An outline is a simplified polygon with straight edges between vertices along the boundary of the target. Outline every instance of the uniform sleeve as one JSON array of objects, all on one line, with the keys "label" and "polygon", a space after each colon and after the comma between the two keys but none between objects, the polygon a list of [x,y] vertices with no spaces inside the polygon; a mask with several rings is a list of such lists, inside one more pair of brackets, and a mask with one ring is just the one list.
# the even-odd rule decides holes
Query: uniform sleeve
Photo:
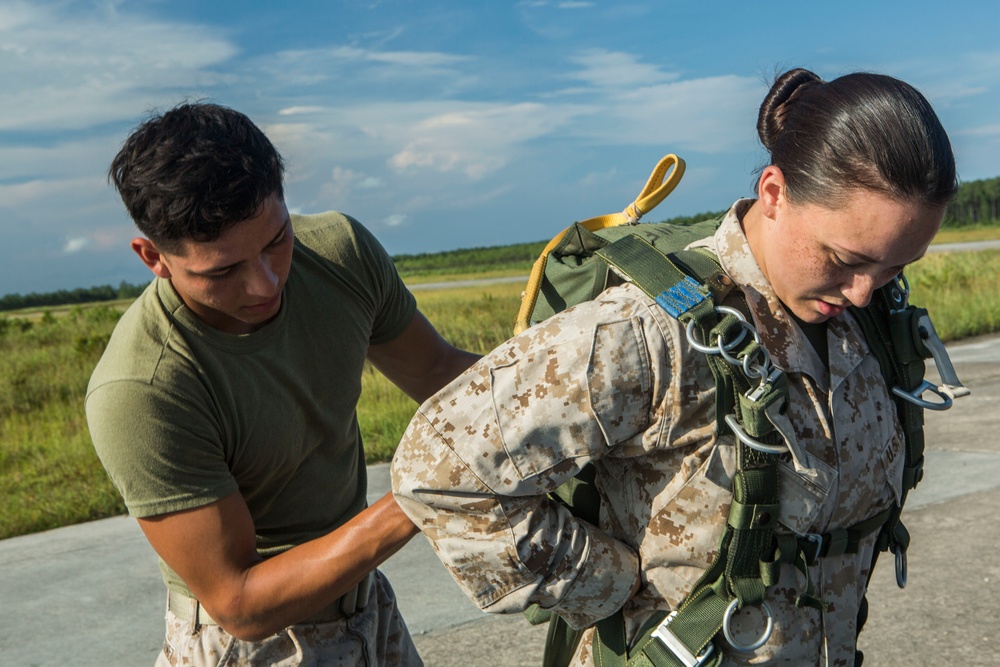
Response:
[{"label": "uniform sleeve", "polygon": [[575,627],[585,627],[614,612],[626,602],[638,572],[638,558],[632,548],[549,500],[546,494],[579,472],[585,464],[614,452],[616,446],[643,433],[650,421],[655,383],[640,317],[608,317],[607,306],[591,302],[534,327],[507,342],[422,405],[403,438],[392,463],[393,488],[399,504],[424,533],[460,587],[484,610],[500,613],[518,612],[535,602],[558,613]]}]

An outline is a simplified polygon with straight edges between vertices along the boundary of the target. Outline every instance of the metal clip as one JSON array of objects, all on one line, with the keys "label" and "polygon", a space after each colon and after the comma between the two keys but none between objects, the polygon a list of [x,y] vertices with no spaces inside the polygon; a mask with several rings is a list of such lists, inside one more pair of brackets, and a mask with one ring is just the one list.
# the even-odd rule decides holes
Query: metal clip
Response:
[{"label": "metal clip", "polygon": [[815,550],[812,555],[812,557],[803,550],[803,553],[806,559],[807,564],[811,566],[816,565],[821,557],[825,541],[823,534],[811,533],[797,534],[797,536],[800,540],[804,540],[815,545]]},{"label": "metal clip", "polygon": [[782,374],[781,370],[775,367],[771,370],[770,374],[763,378],[757,387],[746,395],[751,401],[756,402],[762,398],[768,386],[775,384]]},{"label": "metal clip", "polygon": [[[925,379],[916,389],[909,392],[898,387],[893,387],[894,394],[923,408],[938,411],[949,409],[952,405],[953,399],[968,395],[972,393],[960,381],[944,345],[940,339],[929,317],[925,313],[917,321],[917,330],[920,336],[919,344],[923,345],[932,357],[941,380],[941,385],[935,385]],[[940,398],[940,402],[928,401],[920,396],[926,391],[930,391]]]},{"label": "metal clip", "polygon": [[901,272],[893,279],[890,291],[890,296],[892,300],[890,313],[898,313],[906,310],[908,306],[908,302],[910,291],[909,283],[904,274]]},{"label": "metal clip", "polygon": [[709,642],[699,655],[695,656],[668,627],[671,621],[676,617],[678,612],[674,611],[670,613],[662,623],[653,631],[652,636],[660,640],[667,649],[686,667],[699,667],[707,662],[715,648],[713,643]]},{"label": "metal clip", "polygon": [[783,454],[787,452],[788,448],[786,444],[778,445],[769,445],[761,442],[751,437],[739,423],[735,415],[731,414],[725,416],[726,423],[741,442],[752,449],[765,453],[772,454]]}]

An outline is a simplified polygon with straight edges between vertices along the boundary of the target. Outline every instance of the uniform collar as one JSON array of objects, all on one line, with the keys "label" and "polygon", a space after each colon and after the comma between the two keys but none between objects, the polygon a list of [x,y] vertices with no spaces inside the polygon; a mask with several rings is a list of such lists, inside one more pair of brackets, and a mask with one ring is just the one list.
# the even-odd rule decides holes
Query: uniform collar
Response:
[{"label": "uniform collar", "polygon": [[[819,386],[826,388],[829,383],[829,374],[814,349],[772,289],[751,252],[740,222],[755,200],[751,199],[741,199],[736,202],[725,215],[714,237],[705,240],[718,256],[725,272],[741,287],[764,346],[770,354],[773,365],[787,373],[804,373],[810,375]],[[828,345],[830,349],[831,365],[836,354],[834,348],[841,348],[840,343],[833,341],[828,329]]]}]

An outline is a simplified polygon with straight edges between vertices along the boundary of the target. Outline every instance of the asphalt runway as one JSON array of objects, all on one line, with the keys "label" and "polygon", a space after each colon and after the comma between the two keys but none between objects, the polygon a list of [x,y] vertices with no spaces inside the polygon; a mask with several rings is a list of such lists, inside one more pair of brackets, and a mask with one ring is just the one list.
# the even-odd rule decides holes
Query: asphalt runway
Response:
[{"label": "asphalt runway", "polygon": [[[903,516],[913,538],[908,554],[910,582],[904,591],[896,589],[891,556],[881,559],[870,589],[871,615],[860,642],[868,665],[995,665],[999,661],[994,643],[1000,623],[1000,483],[1000,337],[989,337],[948,347],[960,378],[973,392],[948,412],[927,412],[927,461],[925,479],[911,495]],[[162,642],[165,595],[153,553],[132,518],[118,517],[0,541],[0,666],[81,666],[152,665]],[[463,596],[437,560],[426,541],[418,536],[382,567],[396,588],[400,606],[428,667],[513,667],[539,664],[545,627],[532,628],[520,616],[502,617],[483,614]],[[388,466],[370,466],[370,498],[376,499],[388,489]]]}]

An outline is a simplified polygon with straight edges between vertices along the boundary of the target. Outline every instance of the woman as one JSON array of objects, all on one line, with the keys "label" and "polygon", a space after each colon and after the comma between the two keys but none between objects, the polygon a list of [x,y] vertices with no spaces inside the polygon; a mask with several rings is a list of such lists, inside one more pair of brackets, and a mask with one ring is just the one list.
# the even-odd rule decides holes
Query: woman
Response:
[{"label": "woman", "polygon": [[[399,504],[425,533],[456,580],[478,605],[490,612],[515,612],[535,603],[558,614],[574,628],[589,628],[576,648],[573,665],[593,665],[592,624],[623,608],[626,640],[632,644],[654,612],[676,610],[715,557],[732,499],[733,434],[716,432],[715,383],[704,354],[693,348],[682,326],[634,285],[627,283],[537,325],[504,344],[422,406],[405,435],[393,463],[393,483]],[[789,449],[778,465],[780,506],[777,533],[805,536],[854,525],[900,502],[904,441],[879,366],[847,306],[866,306],[876,290],[925,253],[958,186],[949,140],[927,101],[909,85],[884,75],[850,74],[828,83],[800,68],[779,76],[760,108],[757,133],[772,159],[759,175],[756,199],[736,201],[713,236],[693,245],[711,249],[744,297],[770,361],[788,377],[788,408],[768,415]],[[873,532],[851,553],[823,557],[807,567],[813,605],[800,605],[806,581],[797,567],[782,566],[765,594],[766,607],[741,608],[728,623],[732,639],[716,638],[724,664],[854,665],[857,625],[875,541]],[[544,495],[579,471],[594,461],[602,503],[597,527],[576,518]],[[761,633],[767,615],[774,627],[763,647],[742,651]]]}]

